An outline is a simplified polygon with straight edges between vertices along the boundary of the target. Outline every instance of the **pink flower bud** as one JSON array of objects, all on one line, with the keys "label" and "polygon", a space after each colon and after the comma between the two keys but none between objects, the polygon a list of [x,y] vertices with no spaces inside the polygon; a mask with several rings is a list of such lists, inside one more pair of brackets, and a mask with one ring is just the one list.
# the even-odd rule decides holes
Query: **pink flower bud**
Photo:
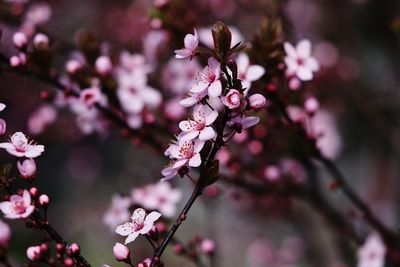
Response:
[{"label": "pink flower bud", "polygon": [[75,59],[72,59],[67,62],[65,67],[68,73],[73,74],[82,67],[82,66],[81,62]]},{"label": "pink flower bud", "polygon": [[17,167],[19,172],[22,178],[29,180],[32,180],[36,173],[36,164],[34,160],[32,159],[27,159],[22,162],[22,164],[18,160]]},{"label": "pink flower bud", "polygon": [[222,103],[230,109],[234,109],[240,106],[241,98],[240,92],[235,89],[230,89],[226,96],[221,98]]},{"label": "pink flower bud", "polygon": [[319,103],[317,99],[313,97],[311,97],[307,99],[304,104],[304,108],[308,113],[313,114],[319,109]]},{"label": "pink flower bud", "polygon": [[41,253],[40,246],[32,246],[28,248],[26,252],[27,257],[32,261],[36,261],[40,259],[41,255]]},{"label": "pink flower bud", "polygon": [[49,197],[45,194],[41,194],[43,195],[40,195],[39,200],[39,204],[44,207],[47,207],[49,205],[50,201]]},{"label": "pink flower bud", "polygon": [[64,266],[69,267],[75,266],[74,265],[74,260],[70,258],[65,258],[63,264],[64,262]]},{"label": "pink flower bud", "polygon": [[16,32],[13,36],[13,45],[14,43],[15,47],[20,48],[26,47],[28,43],[28,39],[26,35],[24,33],[20,32]]},{"label": "pink flower bud", "polygon": [[291,78],[290,77],[289,84],[289,88],[294,91],[299,89],[301,85],[301,83],[299,79],[295,77]]},{"label": "pink flower bud", "polygon": [[80,246],[78,244],[74,243],[72,243],[69,248],[69,250],[73,255],[75,254],[79,254],[80,252]]},{"label": "pink flower bud", "polygon": [[213,254],[215,251],[216,247],[215,242],[209,239],[204,239],[201,244],[201,251],[206,254]]},{"label": "pink flower bud", "polygon": [[107,56],[101,56],[96,60],[95,65],[96,70],[99,74],[104,75],[110,73],[112,69],[112,63],[109,57]]},{"label": "pink flower bud", "polygon": [[34,36],[33,43],[34,47],[37,48],[43,47],[44,48],[48,48],[49,43],[49,39],[45,34],[39,33]]},{"label": "pink flower bud", "polygon": [[0,136],[5,134],[6,130],[6,122],[2,119],[0,119]]},{"label": "pink flower bud", "polygon": [[267,181],[271,182],[275,182],[276,181],[280,178],[281,174],[279,167],[278,167],[274,165],[269,165],[271,166],[267,166],[264,171],[264,177],[265,177]]},{"label": "pink flower bud", "polygon": [[39,193],[39,190],[35,187],[31,187],[29,190],[30,195],[33,197],[37,197]]},{"label": "pink flower bud", "polygon": [[249,101],[250,107],[254,110],[258,110],[262,109],[265,105],[266,104],[266,100],[264,96],[260,94],[254,94],[249,97]]},{"label": "pink flower bud", "polygon": [[130,260],[130,252],[129,248],[128,248],[120,243],[116,243],[113,249],[114,256],[117,261],[129,262]]},{"label": "pink flower bud", "polygon": [[0,247],[7,247],[9,242],[11,238],[11,233],[12,235],[11,229],[7,224],[0,220]]},{"label": "pink flower bud", "polygon": [[19,57],[14,55],[14,57],[13,55],[10,59],[10,66],[13,67],[18,67],[21,63],[21,61]]}]

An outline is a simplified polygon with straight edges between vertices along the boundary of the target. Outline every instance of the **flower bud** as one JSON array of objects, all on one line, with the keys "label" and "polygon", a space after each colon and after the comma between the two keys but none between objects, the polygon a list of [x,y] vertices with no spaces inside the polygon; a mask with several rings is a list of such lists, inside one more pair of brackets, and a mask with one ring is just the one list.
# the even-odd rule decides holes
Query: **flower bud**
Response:
[{"label": "flower bud", "polygon": [[36,173],[36,164],[34,160],[32,159],[27,159],[22,162],[22,164],[18,160],[17,167],[17,168],[22,178],[29,180],[32,180]]},{"label": "flower bud", "polygon": [[104,75],[110,73],[112,69],[112,63],[109,57],[107,56],[101,56],[96,60],[95,65],[96,70],[99,74]]},{"label": "flower bud", "polygon": [[10,59],[10,66],[16,68],[14,67],[19,67],[17,66],[21,65],[21,61],[19,57],[14,55],[15,56],[11,56]]},{"label": "flower bud", "polygon": [[82,67],[82,66],[81,62],[75,59],[72,59],[67,62],[65,67],[67,72],[71,74],[73,74]]},{"label": "flower bud", "polygon": [[2,119],[0,119],[0,136],[5,134],[6,130],[6,122]]},{"label": "flower bud", "polygon": [[117,261],[129,262],[130,260],[130,252],[129,248],[125,246],[120,243],[116,243],[114,247],[113,248],[113,252],[114,256]]},{"label": "flower bud", "polygon": [[212,27],[212,33],[214,44],[215,51],[220,57],[224,58],[229,50],[231,45],[232,35],[230,31],[226,25],[222,22],[221,21],[217,21]]},{"label": "flower bud", "polygon": [[304,104],[304,109],[310,114],[314,114],[319,108],[319,103],[317,99],[313,97],[311,97],[307,99]]},{"label": "flower bud", "polygon": [[201,251],[206,254],[213,254],[215,251],[216,247],[215,242],[209,239],[204,239],[201,244]]},{"label": "flower bud", "polygon": [[40,246],[32,246],[28,248],[26,252],[27,257],[32,261],[36,261],[40,259],[41,255],[41,251]]},{"label": "flower bud", "polygon": [[26,35],[24,33],[20,32],[16,32],[13,36],[13,43],[15,46],[16,47],[20,49],[26,47],[28,43],[28,39]]},{"label": "flower bud", "polygon": [[221,98],[221,100],[224,105],[230,109],[234,109],[240,106],[241,100],[241,96],[239,92],[235,89],[230,89],[226,96]]},{"label": "flower bud", "polygon": [[29,192],[32,198],[33,197],[37,197],[39,193],[39,190],[35,187],[31,187],[29,190]]},{"label": "flower bud", "polygon": [[46,194],[42,194],[41,196],[40,194],[39,200],[39,204],[44,207],[48,207],[49,203],[50,203],[50,199],[49,198]]},{"label": "flower bud", "polygon": [[73,254],[71,255],[79,254],[80,252],[80,248],[78,244],[74,243],[72,243],[69,248],[69,251]]},{"label": "flower bud", "polygon": [[254,94],[249,97],[249,103],[251,108],[256,111],[261,109],[265,106],[266,102],[266,100],[264,96],[260,94]]},{"label": "flower bud", "polygon": [[69,267],[75,266],[74,265],[74,260],[70,258],[65,258],[63,264],[64,262],[64,266]]},{"label": "flower bud", "polygon": [[45,34],[41,33],[37,33],[34,37],[33,42],[34,47],[37,49],[47,49],[49,44],[49,39]]}]

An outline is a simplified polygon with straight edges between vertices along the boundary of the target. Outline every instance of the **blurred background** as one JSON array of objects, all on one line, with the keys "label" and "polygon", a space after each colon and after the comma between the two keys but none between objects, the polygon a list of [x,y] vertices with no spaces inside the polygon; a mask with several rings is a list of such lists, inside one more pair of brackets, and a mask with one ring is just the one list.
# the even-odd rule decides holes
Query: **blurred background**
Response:
[{"label": "blurred background", "polygon": [[[336,133],[334,158],[352,186],[387,225],[395,229],[399,228],[400,174],[400,5],[400,1],[350,0],[337,1],[315,0],[265,1],[241,0],[194,0],[184,2],[190,13],[184,13],[181,17],[190,16],[197,29],[209,27],[218,19],[237,29],[244,41],[250,40],[257,31],[264,16],[281,17],[286,40],[293,43],[305,38],[311,39],[313,46],[313,53],[323,67],[315,80],[307,85],[306,92],[317,97],[321,105],[331,115],[328,124],[334,124]],[[112,266],[123,266],[113,259],[112,246],[122,240],[101,221],[114,193],[129,194],[131,189],[157,182],[161,177],[160,172],[167,160],[145,146],[137,146],[114,129],[104,134],[83,135],[75,123],[75,115],[66,109],[59,109],[56,122],[49,125],[38,135],[30,134],[38,143],[45,145],[45,153],[37,160],[38,176],[35,182],[42,192],[46,192],[52,199],[48,220],[69,240],[79,242],[83,254],[95,267],[106,263]],[[187,241],[197,234],[215,240],[217,247],[214,266],[318,266],[335,267],[354,266],[355,256],[346,256],[341,249],[344,242],[325,220],[306,203],[293,198],[258,197],[222,184],[216,184],[221,192],[217,197],[204,197],[195,204],[188,219],[177,233],[179,240]],[[40,30],[46,32],[54,43],[53,66],[60,71],[73,50],[77,34],[84,30],[92,33],[107,46],[120,50],[143,53],[148,61],[158,61],[155,71],[150,74],[150,81],[157,90],[165,90],[160,79],[163,67],[174,55],[173,50],[182,47],[182,36],[169,36],[168,46],[155,56],[153,49],[158,49],[157,24],[149,15],[161,1],[94,1],[64,0],[52,1],[29,1],[23,4],[25,10],[41,4],[49,7],[49,20],[40,26]],[[41,90],[51,91],[52,87],[31,77],[25,77],[2,73],[0,77],[0,101],[8,106],[0,115],[6,120],[9,134],[19,130],[30,133],[29,120],[34,112],[46,103],[38,96]],[[8,55],[14,52],[10,39],[19,26],[18,9],[12,10],[10,1],[1,0],[0,24],[3,34],[0,51]],[[10,246],[10,255],[14,262],[25,262],[25,248],[36,243],[39,232],[25,230],[22,222],[12,223],[13,237]],[[358,225],[357,215],[339,191],[329,192],[322,193],[340,210]],[[140,240],[131,245],[134,262],[139,262],[152,253],[145,240]],[[192,266],[190,262],[178,256],[169,248],[164,256],[167,266]],[[181,208],[190,194],[192,185],[189,181],[176,178],[171,182],[183,192],[182,201],[177,205]],[[320,170],[321,183],[328,186],[329,174]],[[10,159],[5,152],[0,152],[2,163]],[[350,251],[356,252],[357,248],[352,244]],[[366,230],[360,221],[360,232]],[[42,11],[39,16],[47,15]]]}]

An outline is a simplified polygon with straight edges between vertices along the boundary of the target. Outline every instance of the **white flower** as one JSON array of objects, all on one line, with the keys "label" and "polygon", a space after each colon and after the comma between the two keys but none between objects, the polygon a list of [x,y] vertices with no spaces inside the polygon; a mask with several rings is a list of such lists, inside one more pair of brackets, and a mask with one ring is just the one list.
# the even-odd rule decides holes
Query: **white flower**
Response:
[{"label": "white flower", "polygon": [[368,237],[363,246],[359,248],[358,253],[358,262],[357,267],[383,267],[385,264],[385,260],[386,248],[381,238],[378,234],[373,234]]},{"label": "white flower", "polygon": [[212,139],[217,135],[214,130],[210,125],[215,121],[218,116],[218,111],[212,110],[207,106],[203,105],[197,105],[193,113],[193,119],[186,120],[179,122],[179,127],[185,134],[180,138],[183,140],[192,140],[199,136],[199,140],[206,141]]},{"label": "white flower", "polygon": [[212,57],[208,59],[208,65],[201,71],[199,73],[197,77],[196,83],[191,87],[190,92],[193,93],[198,93],[203,92],[207,90],[209,96],[214,97],[220,96],[222,91],[222,85],[220,79],[220,74],[221,70],[220,67],[220,63],[216,59]]},{"label": "white flower", "polygon": [[29,217],[31,215],[35,208],[31,203],[31,197],[28,191],[24,190],[22,196],[18,195],[15,194],[11,196],[9,201],[5,201],[0,203],[0,209],[5,215],[5,217],[10,219],[25,218]]},{"label": "white flower", "polygon": [[184,39],[184,48],[183,48],[179,50],[175,50],[176,55],[175,56],[176,58],[181,59],[187,58],[189,57],[193,57],[195,53],[195,51],[199,44],[199,38],[196,29],[194,29],[194,35],[190,34],[187,34]]},{"label": "white flower", "polygon": [[187,163],[192,167],[198,167],[201,163],[201,159],[200,152],[204,145],[204,141],[198,139],[194,142],[190,140],[179,140],[178,144],[172,144],[169,149],[170,155],[172,158],[177,160],[174,165],[176,167],[180,167],[186,165]]},{"label": "white flower", "polygon": [[236,62],[238,70],[238,77],[241,81],[242,79],[242,84],[243,88],[249,89],[251,86],[251,82],[255,81],[259,79],[264,75],[265,71],[263,67],[259,65],[251,65],[249,59],[248,55],[245,53],[240,53],[237,58]]},{"label": "white flower", "polygon": [[284,60],[287,67],[287,71],[289,75],[296,75],[300,80],[305,81],[311,80],[313,77],[313,72],[319,71],[319,63],[315,58],[311,56],[311,44],[309,40],[305,39],[297,44],[296,49],[294,46],[287,42],[284,43],[284,48],[287,55]]},{"label": "white flower", "polygon": [[137,208],[133,213],[131,217],[132,221],[118,226],[116,229],[116,233],[122,236],[127,236],[126,241],[125,239],[125,244],[127,244],[134,241],[140,234],[144,235],[148,233],[152,228],[154,226],[154,222],[160,218],[161,214],[158,212],[154,211],[146,215],[146,211],[141,208]]},{"label": "white flower", "polygon": [[41,154],[44,150],[44,146],[42,145],[35,145],[31,143],[33,142],[29,142],[25,135],[21,132],[16,132],[11,136],[10,141],[11,142],[0,143],[0,148],[4,148],[9,153],[15,156],[20,157],[34,158],[40,156]]}]

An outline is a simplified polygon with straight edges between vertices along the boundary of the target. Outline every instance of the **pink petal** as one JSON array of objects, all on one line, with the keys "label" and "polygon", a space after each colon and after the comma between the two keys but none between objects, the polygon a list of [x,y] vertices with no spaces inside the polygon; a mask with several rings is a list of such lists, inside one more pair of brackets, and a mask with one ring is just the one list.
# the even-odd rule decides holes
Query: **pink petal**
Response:
[{"label": "pink petal", "polygon": [[319,70],[319,64],[317,60],[315,58],[311,57],[309,58],[307,58],[304,63],[306,65],[304,66],[308,68],[312,71],[315,72]]},{"label": "pink petal", "polygon": [[201,165],[201,157],[199,153],[196,153],[189,161],[189,166],[193,167],[197,167]]},{"label": "pink petal", "polygon": [[185,121],[181,121],[179,124],[179,128],[183,131],[186,132],[191,131],[193,127],[191,125],[189,120],[183,120]]},{"label": "pink petal", "polygon": [[208,82],[204,81],[199,81],[190,88],[190,92],[194,93],[198,93],[204,91],[206,88],[207,90],[208,84],[209,86]]},{"label": "pink petal", "polygon": [[138,232],[134,232],[130,234],[129,235],[126,239],[125,241],[125,245],[134,241],[139,235],[139,234]]},{"label": "pink petal", "polygon": [[217,77],[221,76],[220,75],[220,63],[214,58],[212,57],[208,59],[208,65],[212,72]]},{"label": "pink petal", "polygon": [[198,140],[195,141],[194,146],[194,152],[200,152],[202,149],[205,143],[204,141],[198,139]]},{"label": "pink petal", "polygon": [[308,81],[312,79],[313,75],[311,70],[303,66],[299,66],[298,70],[297,70],[296,74],[300,80],[304,81]]},{"label": "pink petal", "polygon": [[199,137],[200,140],[205,141],[213,139],[216,135],[216,134],[213,128],[211,127],[207,127],[201,131]]},{"label": "pink petal", "polygon": [[12,206],[10,202],[6,201],[2,202],[0,204],[0,209],[3,213],[7,215],[7,214],[11,213],[12,208],[11,210],[11,208]]},{"label": "pink petal", "polygon": [[177,169],[185,165],[188,161],[188,159],[183,159],[176,161],[172,167],[175,169]]},{"label": "pink petal", "polygon": [[218,116],[218,112],[214,110],[214,111],[211,112],[206,118],[206,125],[210,125],[211,124],[215,121]]},{"label": "pink petal", "polygon": [[259,65],[253,65],[249,67],[246,73],[246,80],[251,81],[255,81],[259,79],[264,75],[265,71],[263,67]]},{"label": "pink petal", "polygon": [[240,53],[237,58],[236,61],[237,66],[239,74],[246,73],[247,69],[249,65],[249,59],[246,53]]},{"label": "pink petal", "polygon": [[6,105],[2,103],[0,103],[0,112],[4,110],[6,107]]},{"label": "pink petal", "polygon": [[175,54],[175,58],[180,59],[182,59],[190,57],[192,53],[193,52],[189,50],[185,48],[183,49],[176,50],[174,51],[176,55]]},{"label": "pink petal", "polygon": [[289,56],[287,57],[293,58],[297,58],[297,53],[295,49],[292,44],[291,44],[287,42],[285,42],[284,45],[284,49],[286,53]]},{"label": "pink petal", "polygon": [[189,107],[197,103],[197,99],[193,97],[189,96],[191,97],[188,97],[184,99],[179,102],[182,106],[187,107]]},{"label": "pink petal", "polygon": [[242,128],[245,129],[249,128],[257,124],[260,120],[260,118],[258,117],[252,116],[254,117],[247,117],[242,120]]},{"label": "pink petal", "polygon": [[29,194],[28,190],[24,190],[23,192],[23,196],[22,196],[24,204],[26,207],[30,205],[31,205],[31,201],[30,192]]},{"label": "pink petal", "polygon": [[306,58],[308,58],[311,54],[311,42],[309,40],[305,39],[303,40],[302,40],[297,44],[296,48],[298,56],[305,59]]},{"label": "pink petal", "polygon": [[150,213],[146,216],[145,223],[145,224],[150,223],[148,224],[152,224],[162,216],[162,214],[158,212],[154,211]]},{"label": "pink petal", "polygon": [[25,156],[29,158],[34,158],[40,156],[43,151],[44,153],[44,146],[42,145],[30,145],[25,153]]},{"label": "pink petal", "polygon": [[120,225],[116,228],[115,232],[120,235],[122,236],[126,236],[130,235],[133,231],[133,223],[127,223]]},{"label": "pink petal", "polygon": [[182,136],[180,140],[185,141],[193,140],[194,139],[199,135],[199,131],[191,131],[193,132],[188,132],[188,133]]},{"label": "pink petal", "polygon": [[222,85],[220,80],[217,80],[210,84],[210,86],[208,88],[208,95],[212,97],[217,97],[221,95],[222,91]]},{"label": "pink petal", "polygon": [[30,216],[33,212],[35,209],[36,208],[32,205],[30,205],[30,206],[26,208],[25,212],[22,214],[21,213],[21,218],[26,218]]},{"label": "pink petal", "polygon": [[285,57],[284,61],[288,71],[291,73],[295,72],[297,70],[298,66],[298,64],[296,60],[290,57]]},{"label": "pink petal", "polygon": [[195,36],[191,34],[187,34],[184,39],[184,42],[185,48],[189,49],[192,52],[198,45],[198,40]]}]

